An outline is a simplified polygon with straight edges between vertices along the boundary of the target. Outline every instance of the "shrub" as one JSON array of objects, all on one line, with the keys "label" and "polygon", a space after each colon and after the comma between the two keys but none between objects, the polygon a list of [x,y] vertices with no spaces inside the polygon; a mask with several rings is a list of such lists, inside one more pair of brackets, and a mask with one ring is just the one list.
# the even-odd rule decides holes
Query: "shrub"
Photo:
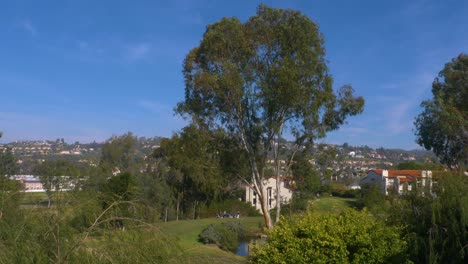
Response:
[{"label": "shrub", "polygon": [[216,225],[211,224],[201,232],[199,236],[199,240],[205,244],[214,244],[218,245],[221,249],[225,250],[234,251],[237,249],[239,242],[247,236],[247,232],[245,227],[239,222],[229,222]]},{"label": "shrub", "polygon": [[261,248],[255,248],[250,258],[250,263],[404,263],[406,258],[406,242],[400,238],[400,228],[386,226],[375,218],[365,210],[361,212],[353,210],[348,210],[338,215],[322,215],[310,213],[295,216],[290,220],[283,219],[270,233],[270,237],[267,244]]},{"label": "shrub", "polygon": [[333,196],[337,196],[342,197],[347,190],[347,187],[345,185],[336,183],[332,183],[328,186],[330,187],[330,191]]},{"label": "shrub", "polygon": [[367,208],[376,215],[381,214],[386,212],[388,208],[385,195],[380,191],[379,187],[373,184],[367,184],[362,187],[360,194],[360,196],[357,203],[361,207],[365,207]]}]

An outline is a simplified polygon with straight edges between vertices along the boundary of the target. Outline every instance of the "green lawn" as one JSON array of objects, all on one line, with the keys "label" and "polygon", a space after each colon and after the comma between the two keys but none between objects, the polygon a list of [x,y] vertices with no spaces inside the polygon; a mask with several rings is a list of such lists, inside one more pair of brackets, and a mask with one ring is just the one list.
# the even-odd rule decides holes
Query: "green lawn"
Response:
[{"label": "green lawn", "polygon": [[324,214],[331,213],[338,213],[342,211],[347,208],[354,208],[356,205],[356,199],[354,198],[329,197],[321,197],[321,198],[310,201],[311,205],[310,207],[311,211]]},{"label": "green lawn", "polygon": [[205,228],[211,224],[218,224],[224,222],[234,222],[238,221],[244,224],[248,229],[257,229],[263,222],[263,217],[246,217],[238,219],[221,219],[213,218],[194,220],[189,220],[173,221],[160,224],[161,231],[174,236],[178,238],[181,246],[195,263],[245,263],[247,258],[238,256],[230,252],[223,251],[214,245],[205,245],[198,241],[198,236],[202,231]]},{"label": "green lawn", "polygon": [[[246,258],[238,256],[232,253],[224,251],[213,245],[204,245],[198,241],[198,236],[204,228],[211,224],[217,224],[230,221],[239,221],[245,224],[248,228],[257,229],[263,225],[263,217],[246,217],[238,219],[218,219],[214,218],[194,220],[189,220],[173,221],[160,224],[161,230],[178,238],[180,244],[185,251],[195,263],[246,263]],[[323,197],[311,201],[311,210],[318,213],[327,214],[333,214],[338,213],[347,208],[355,207],[356,199],[351,198],[329,197]]]},{"label": "green lawn", "polygon": [[26,206],[34,206],[38,205],[43,206],[47,206],[47,196],[45,192],[35,192],[33,193],[23,193],[21,196],[21,205]]}]

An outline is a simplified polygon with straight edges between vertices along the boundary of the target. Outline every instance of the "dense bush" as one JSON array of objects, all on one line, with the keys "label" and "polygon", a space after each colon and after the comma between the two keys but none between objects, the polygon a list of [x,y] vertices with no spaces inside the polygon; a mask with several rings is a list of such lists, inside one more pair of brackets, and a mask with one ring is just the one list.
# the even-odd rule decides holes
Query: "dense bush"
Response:
[{"label": "dense bush", "polygon": [[344,184],[335,183],[331,183],[329,186],[331,194],[334,196],[337,196],[342,197],[348,189],[347,188]]},{"label": "dense bush", "polygon": [[198,240],[206,244],[216,244],[221,248],[225,250],[234,251],[238,248],[239,242],[247,236],[247,231],[245,227],[239,222],[228,222],[217,225],[210,225],[201,232]]},{"label": "dense bush", "polygon": [[445,172],[437,182],[438,187],[433,196],[419,194],[417,190],[393,202],[391,210],[392,213],[388,215],[388,222],[405,225],[404,232],[412,246],[409,249],[409,255],[411,260],[416,263],[467,263],[468,255],[468,177],[462,174],[458,175],[450,175],[450,173]]},{"label": "dense bush", "polygon": [[357,202],[360,207],[365,207],[369,209],[369,210],[377,215],[384,213],[388,210],[388,206],[384,193],[383,195],[378,185],[373,184],[369,184],[362,186],[361,192]]},{"label": "dense bush", "polygon": [[400,238],[400,228],[387,226],[377,220],[365,210],[361,212],[353,210],[348,210],[338,215],[321,215],[309,213],[295,216],[290,220],[283,219],[271,232],[268,242],[264,247],[254,249],[250,259],[250,263],[404,263],[406,258],[406,242]]}]

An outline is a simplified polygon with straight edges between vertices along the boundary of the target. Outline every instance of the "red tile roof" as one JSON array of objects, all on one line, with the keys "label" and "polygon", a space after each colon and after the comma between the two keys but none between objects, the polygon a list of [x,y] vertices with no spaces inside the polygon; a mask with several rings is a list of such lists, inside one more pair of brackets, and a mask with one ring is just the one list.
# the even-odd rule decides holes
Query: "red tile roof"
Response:
[{"label": "red tile roof", "polygon": [[422,170],[390,170],[389,169],[388,174],[389,177],[404,176],[421,177]]},{"label": "red tile roof", "polygon": [[400,183],[407,182],[412,182],[412,179],[408,178],[401,178],[399,179]]},{"label": "red tile roof", "polygon": [[[421,176],[422,170],[388,170],[388,177],[407,176],[415,177],[420,178]],[[381,175],[382,175],[383,171],[382,169],[375,169],[371,171],[373,171],[378,174]]]}]

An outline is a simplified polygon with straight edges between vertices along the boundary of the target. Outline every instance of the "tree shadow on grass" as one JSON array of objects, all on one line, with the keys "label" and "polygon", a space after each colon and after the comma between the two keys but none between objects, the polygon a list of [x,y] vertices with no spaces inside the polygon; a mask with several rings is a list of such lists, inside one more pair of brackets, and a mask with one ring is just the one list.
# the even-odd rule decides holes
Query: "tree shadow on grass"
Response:
[{"label": "tree shadow on grass", "polygon": [[363,209],[363,205],[361,203],[356,200],[347,200],[346,203],[349,207],[354,209],[359,210]]}]

